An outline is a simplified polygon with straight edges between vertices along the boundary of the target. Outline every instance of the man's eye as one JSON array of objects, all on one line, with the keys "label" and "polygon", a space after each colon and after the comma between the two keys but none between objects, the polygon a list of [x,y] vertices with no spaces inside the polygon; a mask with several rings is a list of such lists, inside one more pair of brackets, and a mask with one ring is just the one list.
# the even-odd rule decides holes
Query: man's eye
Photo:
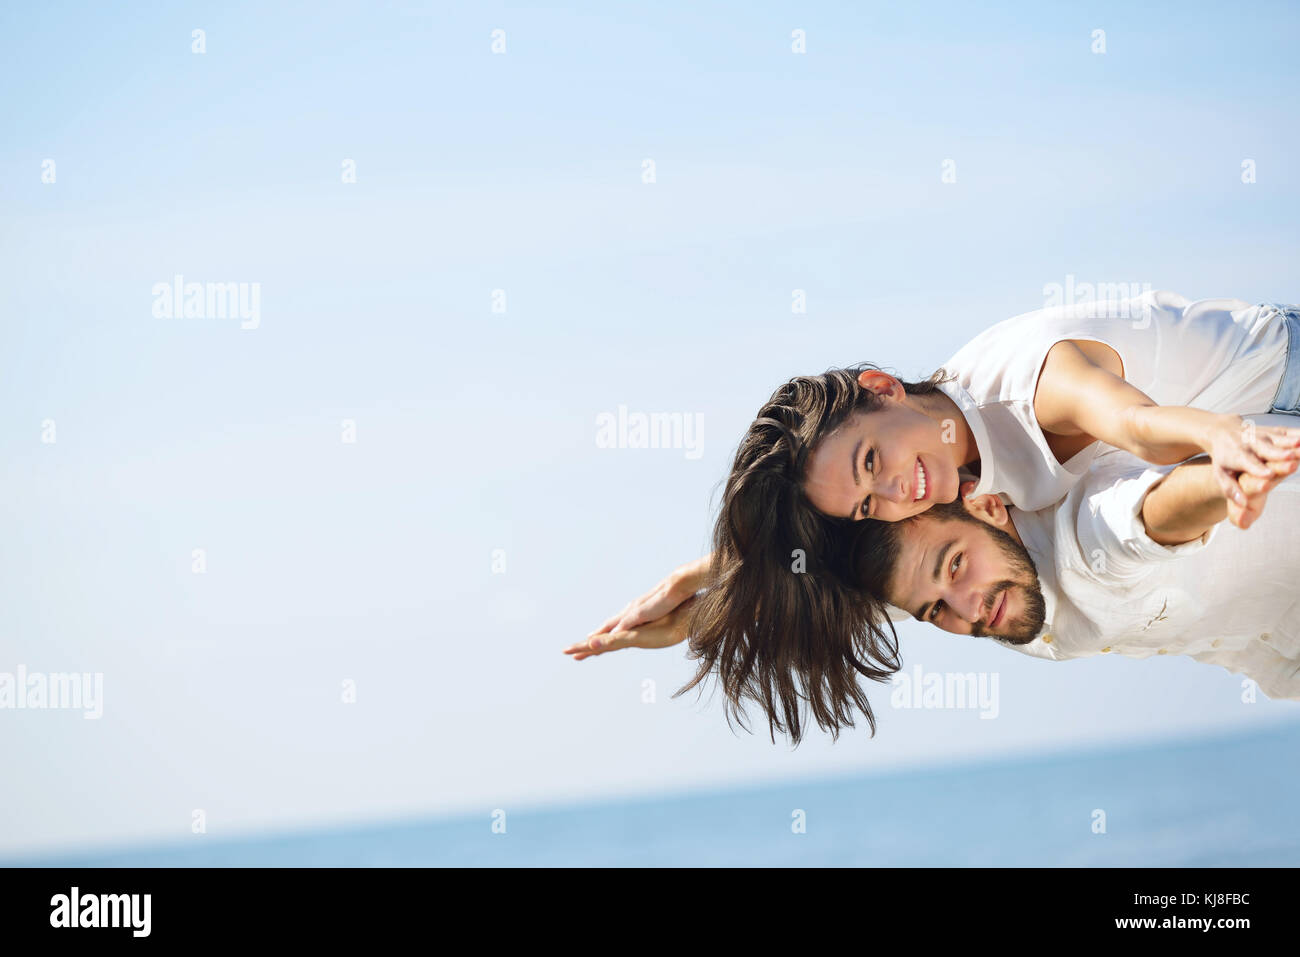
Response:
[{"label": "man's eye", "polygon": [[866,455],[865,464],[866,471],[869,473],[873,471],[874,465],[874,449],[870,449]]},{"label": "man's eye", "polygon": [[939,612],[943,605],[943,601],[938,599],[932,606],[928,616],[929,620],[933,622],[937,617]]},{"label": "man's eye", "polygon": [[949,568],[950,577],[955,577],[957,571],[960,567],[962,556],[959,554],[953,558]]}]

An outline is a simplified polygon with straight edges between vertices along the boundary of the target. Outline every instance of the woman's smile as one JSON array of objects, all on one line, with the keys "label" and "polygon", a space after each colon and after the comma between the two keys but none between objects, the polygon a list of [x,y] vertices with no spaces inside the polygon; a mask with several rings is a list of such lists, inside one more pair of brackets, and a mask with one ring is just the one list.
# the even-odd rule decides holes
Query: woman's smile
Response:
[{"label": "woman's smile", "polygon": [[920,501],[926,499],[928,490],[927,473],[919,456],[915,463],[913,487],[913,501]]}]

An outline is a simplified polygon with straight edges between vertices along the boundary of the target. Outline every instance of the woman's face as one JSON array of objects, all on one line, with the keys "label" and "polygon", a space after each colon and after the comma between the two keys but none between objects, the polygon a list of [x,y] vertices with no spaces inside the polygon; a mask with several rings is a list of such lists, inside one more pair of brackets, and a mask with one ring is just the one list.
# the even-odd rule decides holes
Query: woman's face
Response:
[{"label": "woman's face", "polygon": [[810,456],[803,488],[814,507],[826,515],[857,520],[869,517],[885,521],[898,521],[925,511],[935,503],[955,501],[960,483],[952,427],[930,417],[903,400],[900,385],[894,395],[882,394],[882,405],[876,410],[854,414],[839,429],[824,439]]}]

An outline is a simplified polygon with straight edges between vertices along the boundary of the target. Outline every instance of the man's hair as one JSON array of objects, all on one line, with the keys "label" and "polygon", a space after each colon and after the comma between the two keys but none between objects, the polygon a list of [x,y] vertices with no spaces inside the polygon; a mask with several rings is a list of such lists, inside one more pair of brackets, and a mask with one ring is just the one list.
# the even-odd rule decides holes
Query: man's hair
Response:
[{"label": "man's hair", "polygon": [[[860,372],[877,367],[865,363],[815,376],[794,378],[778,388],[760,410],[739,444],[715,525],[707,592],[697,600],[690,619],[690,650],[699,663],[696,675],[674,697],[701,683],[714,669],[725,696],[728,725],[734,716],[745,727],[744,700],[757,702],[767,717],[773,743],[777,730],[788,734],[796,746],[802,738],[801,703],[807,701],[816,722],[836,739],[841,728],[854,726],[853,707],[864,712],[874,737],[876,721],[857,677],[883,681],[899,669],[897,637],[882,604],[842,571],[849,526],[862,523],[824,516],[811,505],[802,488],[811,451],[852,416],[879,408],[883,400],[857,383]],[[903,382],[904,391],[915,396],[933,393],[944,379],[942,370],[921,383]]]}]

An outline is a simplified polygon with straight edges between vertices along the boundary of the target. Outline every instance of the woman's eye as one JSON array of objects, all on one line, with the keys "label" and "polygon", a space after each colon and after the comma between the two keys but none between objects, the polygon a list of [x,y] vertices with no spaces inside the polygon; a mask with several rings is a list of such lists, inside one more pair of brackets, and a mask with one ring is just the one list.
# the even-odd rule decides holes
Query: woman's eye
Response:
[{"label": "woman's eye", "polygon": [[943,601],[938,599],[932,606],[928,616],[931,621],[934,621],[937,617],[939,612],[943,605]]},{"label": "woman's eye", "polygon": [[[874,449],[870,449],[866,455],[864,462],[864,467],[867,474],[872,474],[874,466]],[[869,507],[870,505],[870,495],[864,501],[862,508],[862,515],[865,517],[870,517]]]},{"label": "woman's eye", "polygon": [[955,577],[956,573],[960,566],[962,556],[959,554],[953,558],[949,568],[950,573],[950,577]]}]

